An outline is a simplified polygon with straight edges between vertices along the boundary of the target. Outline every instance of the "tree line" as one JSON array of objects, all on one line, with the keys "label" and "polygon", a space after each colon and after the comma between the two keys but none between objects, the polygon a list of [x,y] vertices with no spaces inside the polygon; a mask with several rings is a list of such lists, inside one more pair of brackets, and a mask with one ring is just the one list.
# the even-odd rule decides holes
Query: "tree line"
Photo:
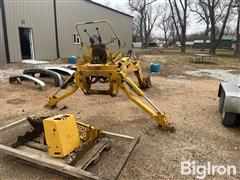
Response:
[{"label": "tree line", "polygon": [[234,32],[231,33],[236,35],[236,42],[235,55],[239,57],[240,39],[239,25],[240,23],[240,0],[170,0],[166,0],[162,3],[157,2],[160,0],[128,0],[129,7],[134,14],[133,32],[134,36],[140,38],[143,48],[147,48],[151,38],[153,28],[156,26],[163,31],[165,44],[166,47],[174,44],[179,41],[181,45],[181,52],[185,53],[186,49],[186,41],[189,37],[187,35],[187,27],[190,22],[189,13],[194,14],[197,23],[202,23],[205,25],[205,29],[201,36],[205,48],[207,39],[210,39],[210,49],[209,53],[214,54],[216,53],[216,49],[221,40],[225,32],[230,32],[229,28],[228,23],[232,20],[234,20]]}]

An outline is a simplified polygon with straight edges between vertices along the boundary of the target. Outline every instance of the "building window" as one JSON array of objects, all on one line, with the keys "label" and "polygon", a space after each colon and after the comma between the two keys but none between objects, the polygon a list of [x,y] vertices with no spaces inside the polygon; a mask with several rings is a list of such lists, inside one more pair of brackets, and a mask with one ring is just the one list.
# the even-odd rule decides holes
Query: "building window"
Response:
[{"label": "building window", "polygon": [[80,44],[80,39],[79,34],[75,33],[73,35],[73,44]]}]

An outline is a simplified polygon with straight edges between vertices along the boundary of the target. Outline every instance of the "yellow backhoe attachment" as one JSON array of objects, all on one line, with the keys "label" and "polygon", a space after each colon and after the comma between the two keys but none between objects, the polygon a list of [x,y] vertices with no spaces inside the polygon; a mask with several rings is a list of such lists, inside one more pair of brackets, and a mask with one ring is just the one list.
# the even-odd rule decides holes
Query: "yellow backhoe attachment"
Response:
[{"label": "yellow backhoe attachment", "polygon": [[[157,124],[163,128],[171,131],[175,131],[174,127],[170,124],[166,117],[164,112],[162,112],[146,97],[144,93],[141,89],[145,89],[151,87],[150,75],[145,79],[141,68],[141,62],[137,60],[131,58],[131,53],[127,56],[125,56],[120,52],[121,44],[120,40],[117,34],[111,24],[107,21],[98,21],[92,22],[80,23],[76,26],[81,40],[82,40],[80,33],[79,27],[83,25],[95,24],[102,23],[107,23],[112,31],[114,36],[114,40],[118,40],[119,52],[113,53],[107,52],[106,46],[110,42],[103,43],[99,32],[99,28],[97,26],[96,28],[98,36],[96,34],[97,39],[90,36],[90,35],[86,29],[84,30],[90,38],[90,46],[86,42],[80,41],[82,46],[86,45],[88,50],[88,55],[83,54],[83,56],[78,60],[77,65],[77,71],[64,82],[64,83],[49,100],[45,106],[49,108],[53,108],[60,101],[76,92],[79,87],[86,95],[95,94],[100,94],[107,95],[116,96],[119,89],[123,90],[129,99],[151,116],[157,123]],[[102,83],[110,85],[107,90],[92,89],[92,85],[96,83]],[[138,80],[139,86],[132,81],[126,74],[131,72],[134,73]],[[60,90],[68,87],[70,85],[74,86],[70,90],[63,94],[58,97],[57,96]],[[144,98],[149,104],[144,103],[140,98]],[[132,90],[138,96],[133,96]]]}]

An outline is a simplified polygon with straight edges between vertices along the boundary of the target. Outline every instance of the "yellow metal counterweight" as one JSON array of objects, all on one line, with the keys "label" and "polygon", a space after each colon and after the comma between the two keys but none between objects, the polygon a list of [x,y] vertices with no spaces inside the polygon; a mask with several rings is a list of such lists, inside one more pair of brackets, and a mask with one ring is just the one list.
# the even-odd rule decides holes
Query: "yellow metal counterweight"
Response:
[{"label": "yellow metal counterweight", "polygon": [[77,127],[76,118],[74,115],[66,114],[62,114],[64,115],[59,115],[51,117],[48,118],[43,120],[44,132],[46,140],[46,142],[48,146],[48,152],[50,157],[64,157],[68,155],[71,152],[80,146],[81,142]]}]

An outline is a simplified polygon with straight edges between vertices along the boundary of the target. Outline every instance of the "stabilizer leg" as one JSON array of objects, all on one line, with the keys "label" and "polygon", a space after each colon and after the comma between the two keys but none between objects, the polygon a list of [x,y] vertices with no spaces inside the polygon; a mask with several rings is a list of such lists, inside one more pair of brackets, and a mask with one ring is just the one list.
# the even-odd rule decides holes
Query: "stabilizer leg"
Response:
[{"label": "stabilizer leg", "polygon": [[74,79],[75,73],[69,77],[63,84],[54,94],[51,98],[50,96],[48,103],[43,107],[50,108],[51,108],[55,107],[58,102],[73,94],[77,91],[78,87],[79,86],[75,83],[71,90],[65,93],[59,97],[55,96],[59,93],[60,90],[64,89],[68,86],[73,82],[74,82]]},{"label": "stabilizer leg", "polygon": [[55,93],[51,98],[50,96],[48,103],[43,107],[50,108],[54,108],[58,102],[73,94],[77,91],[78,87],[75,85],[74,85],[71,90],[67,92],[59,97],[54,96],[57,94]]}]

